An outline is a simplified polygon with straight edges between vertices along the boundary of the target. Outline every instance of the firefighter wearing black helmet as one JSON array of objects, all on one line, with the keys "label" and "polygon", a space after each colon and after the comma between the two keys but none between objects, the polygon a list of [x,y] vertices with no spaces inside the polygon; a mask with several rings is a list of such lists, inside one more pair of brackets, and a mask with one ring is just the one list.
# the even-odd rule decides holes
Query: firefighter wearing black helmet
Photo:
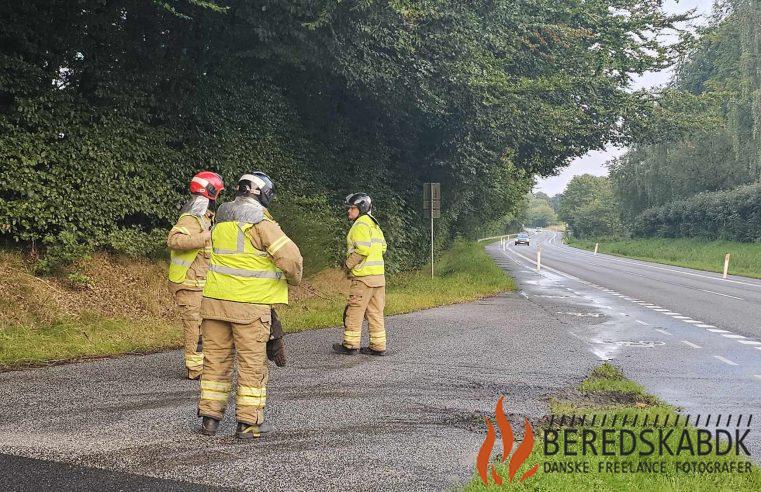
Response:
[{"label": "firefighter wearing black helmet", "polygon": [[[347,251],[344,269],[351,280],[351,284],[348,301],[344,313],[344,325],[343,342],[334,344],[333,348],[336,352],[349,355],[358,352],[370,355],[386,355],[386,333],[384,324],[385,286],[385,273],[383,256],[386,252],[387,246],[382,230],[372,213],[372,199],[365,193],[355,193],[346,197],[347,215],[352,224],[346,239]],[[368,322],[369,342],[368,347],[360,347],[362,323],[365,318]]]},{"label": "firefighter wearing black helmet", "polygon": [[[201,306],[204,359],[198,413],[203,418],[201,432],[207,435],[214,435],[222,418],[232,389],[233,356],[237,355],[236,419],[238,423],[236,436],[246,440],[258,437],[272,429],[264,414],[267,395],[268,370],[266,360],[269,354],[267,348],[275,324],[272,305],[288,303],[288,285],[299,285],[302,275],[302,257],[297,246],[287,237],[266,209],[275,195],[274,183],[265,173],[256,172],[242,176],[239,181],[235,200],[219,207],[211,237],[212,246],[211,259]],[[284,362],[281,342],[278,353]],[[280,364],[276,348],[276,363]]]}]

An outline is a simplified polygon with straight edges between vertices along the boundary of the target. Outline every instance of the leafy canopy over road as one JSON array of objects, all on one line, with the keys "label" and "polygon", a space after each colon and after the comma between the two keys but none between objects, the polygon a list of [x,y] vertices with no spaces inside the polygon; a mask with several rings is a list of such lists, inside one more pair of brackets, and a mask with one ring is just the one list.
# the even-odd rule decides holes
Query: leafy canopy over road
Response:
[{"label": "leafy canopy over road", "polygon": [[672,64],[681,44],[663,48],[657,41],[685,16],[668,16],[655,1],[454,0],[359,2],[327,0],[113,0],[77,0],[62,2],[30,0],[0,4],[0,191],[0,226],[4,237],[26,242],[43,240],[47,245],[86,243],[118,249],[154,242],[175,218],[189,177],[201,167],[219,171],[228,183],[254,167],[270,173],[281,186],[279,218],[316,258],[325,258],[325,249],[339,250],[342,223],[334,219],[335,205],[348,191],[365,190],[377,199],[379,214],[393,242],[390,266],[398,269],[424,261],[426,234],[420,211],[420,183],[440,180],[444,194],[444,213],[439,225],[442,243],[459,234],[472,235],[516,209],[535,175],[549,175],[572,159],[608,142],[623,143],[642,127],[636,121],[653,110],[653,96],[627,90],[631,76]]}]

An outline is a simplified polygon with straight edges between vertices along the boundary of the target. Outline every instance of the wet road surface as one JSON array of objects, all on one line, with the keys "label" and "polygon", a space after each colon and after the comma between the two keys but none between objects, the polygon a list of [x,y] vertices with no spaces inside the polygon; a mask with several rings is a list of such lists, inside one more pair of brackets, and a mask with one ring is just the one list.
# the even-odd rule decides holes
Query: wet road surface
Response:
[{"label": "wet road surface", "polygon": [[[601,359],[610,361],[623,369],[626,374],[669,403],[679,406],[685,415],[702,415],[703,423],[708,416],[727,418],[755,414],[754,418],[761,419],[761,290],[761,281],[742,277],[723,278],[718,274],[621,258],[584,251],[562,244],[560,233],[545,232],[532,237],[531,247],[510,245],[503,249],[499,243],[489,246],[490,252],[517,278],[525,296],[540,304],[554,296],[578,304],[580,309],[558,312],[559,316],[597,316],[603,323],[572,331]],[[756,462],[761,454],[761,434],[755,429],[751,434],[752,453]],[[541,272],[536,271],[537,246],[541,248]]]}]

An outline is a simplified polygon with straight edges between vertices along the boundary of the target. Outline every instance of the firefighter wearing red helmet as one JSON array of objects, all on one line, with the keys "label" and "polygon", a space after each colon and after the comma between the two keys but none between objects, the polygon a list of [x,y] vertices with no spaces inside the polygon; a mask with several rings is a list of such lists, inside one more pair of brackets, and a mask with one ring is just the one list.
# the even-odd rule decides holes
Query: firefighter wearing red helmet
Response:
[{"label": "firefighter wearing red helmet", "polygon": [[184,360],[188,379],[200,379],[203,367],[200,306],[211,254],[211,240],[210,229],[213,216],[212,208],[224,187],[222,178],[215,172],[203,171],[193,177],[189,185],[191,197],[183,206],[178,221],[170,231],[166,242],[170,249],[169,288],[179,309],[184,329]]}]

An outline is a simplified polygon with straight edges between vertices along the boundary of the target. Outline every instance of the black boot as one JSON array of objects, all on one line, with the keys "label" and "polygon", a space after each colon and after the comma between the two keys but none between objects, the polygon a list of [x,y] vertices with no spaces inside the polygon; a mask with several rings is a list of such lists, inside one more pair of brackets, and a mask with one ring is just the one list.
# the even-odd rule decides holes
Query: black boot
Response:
[{"label": "black boot", "polygon": [[387,355],[385,350],[379,351],[381,350],[376,350],[369,347],[363,347],[358,351],[363,354],[368,355],[379,356],[383,356]]},{"label": "black boot", "polygon": [[337,343],[333,344],[333,350],[339,354],[352,355],[356,354],[359,351],[356,349],[350,349],[344,346],[344,345],[340,343]]},{"label": "black boot", "polygon": [[205,416],[202,419],[202,423],[200,431],[203,435],[212,436],[216,434],[220,421],[214,418]]},{"label": "black boot", "polygon": [[236,438],[249,440],[261,437],[262,435],[272,431],[272,426],[267,422],[256,425],[247,424],[242,422],[238,422],[236,430]]}]

